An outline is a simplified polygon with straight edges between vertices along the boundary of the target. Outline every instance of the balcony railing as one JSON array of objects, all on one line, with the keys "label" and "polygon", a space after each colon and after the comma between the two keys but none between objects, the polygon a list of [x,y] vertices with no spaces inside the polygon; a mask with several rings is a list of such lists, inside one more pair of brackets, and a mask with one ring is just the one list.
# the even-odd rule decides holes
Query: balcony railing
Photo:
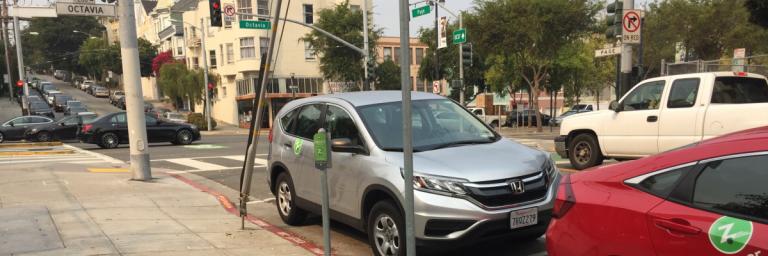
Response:
[{"label": "balcony railing", "polygon": [[[323,80],[320,78],[307,78],[304,77],[300,78],[274,78],[269,80],[271,81],[267,84],[266,93],[279,94],[287,94],[294,93],[301,94],[319,94],[323,93]],[[250,78],[236,81],[237,87],[237,96],[242,96],[251,94],[255,94],[254,88],[254,84],[258,80],[255,78]],[[293,84],[295,87],[291,88]]]}]

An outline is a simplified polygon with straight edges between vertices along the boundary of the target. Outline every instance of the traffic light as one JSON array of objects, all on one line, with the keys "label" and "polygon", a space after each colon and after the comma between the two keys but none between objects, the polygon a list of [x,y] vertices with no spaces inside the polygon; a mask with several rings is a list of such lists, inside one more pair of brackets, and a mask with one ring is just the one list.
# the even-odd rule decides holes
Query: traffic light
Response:
[{"label": "traffic light", "polygon": [[368,71],[367,78],[366,78],[369,82],[373,82],[375,78],[375,62],[374,58],[369,58],[369,61],[366,63],[367,67],[367,73]]},{"label": "traffic light", "polygon": [[619,0],[614,0],[614,2],[608,5],[606,10],[609,15],[606,16],[606,23],[608,27],[605,34],[607,39],[612,39],[621,36],[622,32],[622,27],[621,27],[623,11],[623,1]]},{"label": "traffic light", "polygon": [[213,27],[222,27],[222,20],[221,1],[219,0],[209,0],[210,16],[210,20],[212,28]]},{"label": "traffic light", "polygon": [[473,56],[472,45],[473,44],[469,43],[468,44],[464,44],[460,47],[462,47],[462,61],[465,66],[472,66],[473,64]]}]

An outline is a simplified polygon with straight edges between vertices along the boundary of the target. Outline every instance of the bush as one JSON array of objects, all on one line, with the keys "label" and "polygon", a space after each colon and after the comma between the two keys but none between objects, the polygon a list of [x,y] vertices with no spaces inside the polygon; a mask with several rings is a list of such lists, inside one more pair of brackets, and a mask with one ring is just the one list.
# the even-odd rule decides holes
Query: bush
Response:
[{"label": "bush", "polygon": [[[201,130],[207,130],[207,123],[203,114],[199,113],[190,113],[187,117],[187,122],[191,124],[195,125]],[[217,122],[213,119],[211,119],[211,124],[214,130],[217,126]]]}]

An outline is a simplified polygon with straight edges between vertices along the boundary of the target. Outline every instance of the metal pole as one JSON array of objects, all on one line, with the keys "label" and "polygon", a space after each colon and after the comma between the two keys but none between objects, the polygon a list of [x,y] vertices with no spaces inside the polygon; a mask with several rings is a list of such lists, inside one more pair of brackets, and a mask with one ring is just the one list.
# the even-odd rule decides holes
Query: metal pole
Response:
[{"label": "metal pole", "polygon": [[206,56],[206,49],[205,45],[206,37],[205,33],[206,29],[205,24],[205,18],[201,18],[201,24],[200,28],[201,32],[201,55],[202,59],[201,61],[203,66],[204,76],[205,98],[205,116],[207,124],[207,131],[212,131],[211,122],[211,118],[210,89],[208,86],[209,82],[208,79],[208,66],[207,64],[208,60]]},{"label": "metal pole", "polygon": [[275,12],[269,45],[266,56],[266,60],[264,60],[265,56],[261,55],[263,65],[259,72],[264,74],[259,78],[261,83],[258,94],[258,99],[256,107],[257,110],[255,119],[251,129],[253,132],[248,136],[251,136],[251,141],[246,154],[244,175],[243,176],[243,181],[241,184],[240,198],[241,206],[241,218],[245,217],[243,213],[245,213],[249,196],[254,164],[256,149],[258,145],[259,133],[259,129],[263,116],[263,108],[266,90],[267,81],[269,81],[270,68],[272,57],[274,51],[278,24],[280,20],[280,13],[282,2],[282,0],[276,0]]},{"label": "metal pole", "polygon": [[[622,95],[626,92],[632,87],[630,78],[633,64],[632,62],[633,54],[633,50],[631,44],[622,44],[621,61],[621,90],[619,95]],[[634,9],[634,0],[623,0],[623,9]]]},{"label": "metal pole", "polygon": [[134,8],[133,0],[120,0],[118,5],[120,17],[119,22],[119,33],[123,74],[123,79],[126,103],[126,111],[129,135],[130,155],[130,165],[133,175],[133,180],[146,181],[151,180],[150,158],[147,149],[147,137],[145,121],[143,93],[141,88],[139,59]]},{"label": "metal pole", "polygon": [[[435,36],[436,42],[435,40],[434,57],[434,77],[433,81],[438,81],[440,76],[439,71],[439,58],[438,54],[440,42],[440,37],[439,24],[438,26],[439,20],[438,13],[439,11],[438,0],[434,0],[435,18],[434,27],[435,25]],[[406,56],[405,52],[400,56]],[[410,79],[410,77],[407,78]],[[408,34],[407,37],[409,36]],[[405,51],[408,52],[410,51]]]},{"label": "metal pole", "polygon": [[[17,52],[16,50],[18,67],[19,76],[19,80],[23,81],[23,93],[25,97],[22,98],[22,103],[23,109],[27,109],[27,99],[29,95],[29,90],[28,85],[25,80],[25,70],[23,59],[23,51],[20,33],[18,16],[14,15],[13,17],[14,27],[14,39],[16,44]],[[16,0],[13,6],[18,8]]]},{"label": "metal pole", "polygon": [[[411,89],[410,68],[401,68],[401,80],[403,127],[403,158],[404,160],[403,169],[405,200],[403,204],[405,219],[406,255],[412,256],[416,255],[415,245],[414,204],[413,177],[413,156],[412,133],[411,100]],[[401,52],[400,67],[410,67],[410,58],[406,57],[410,49],[409,32],[409,4],[408,0],[399,0],[400,26],[400,42]],[[437,12],[437,5],[435,9]],[[438,32],[436,28],[435,32]]]},{"label": "metal pole", "polygon": [[364,43],[363,48],[365,52],[363,55],[364,57],[364,64],[363,62],[364,70],[364,80],[363,89],[364,91],[371,90],[372,86],[370,85],[371,81],[369,81],[368,77],[369,72],[371,72],[368,68],[369,58],[370,60],[369,44],[368,21],[368,13],[367,15],[368,10],[367,6],[368,0],[363,0],[362,6],[363,8],[363,21]]},{"label": "metal pole", "polygon": [[13,99],[16,96],[14,92],[13,85],[13,81],[11,71],[11,64],[8,49],[9,36],[6,24],[7,20],[8,9],[6,1],[3,1],[2,9],[3,7],[2,16],[2,23],[0,26],[2,30],[2,34],[1,34],[3,42],[4,50],[6,71],[8,76],[7,82],[9,93],[9,99]]},{"label": "metal pole", "polygon": [[[330,226],[329,207],[329,192],[327,172],[329,171],[325,168],[321,168],[319,171],[321,172],[321,204],[322,202],[321,210],[322,226],[323,240],[324,256],[330,256],[331,254]],[[327,135],[324,135],[323,138],[326,138],[326,146],[329,147],[330,145]],[[320,128],[318,133],[326,134],[325,128]],[[329,160],[326,165],[331,163]],[[329,152],[328,156],[332,155]],[[319,145],[315,145],[316,147]]]},{"label": "metal pole", "polygon": [[[463,54],[463,47],[464,43],[460,43],[458,48],[459,56],[458,60],[459,64],[459,75],[460,79],[459,90],[459,102],[461,106],[464,106],[465,95],[464,94],[464,75]],[[463,28],[462,13],[463,12],[459,12],[458,18],[459,22],[459,29]]]}]

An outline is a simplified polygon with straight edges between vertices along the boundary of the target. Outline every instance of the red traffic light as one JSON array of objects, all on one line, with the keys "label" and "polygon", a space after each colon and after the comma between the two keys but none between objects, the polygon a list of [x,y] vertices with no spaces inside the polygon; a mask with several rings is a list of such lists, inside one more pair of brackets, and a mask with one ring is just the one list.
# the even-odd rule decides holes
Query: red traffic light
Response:
[{"label": "red traffic light", "polygon": [[214,85],[212,83],[208,83],[208,89],[213,89]]},{"label": "red traffic light", "polygon": [[213,8],[216,9],[220,9],[220,6],[218,2],[214,2],[212,5]]},{"label": "red traffic light", "polygon": [[16,83],[17,87],[22,87],[24,83],[22,80],[18,80]]}]

